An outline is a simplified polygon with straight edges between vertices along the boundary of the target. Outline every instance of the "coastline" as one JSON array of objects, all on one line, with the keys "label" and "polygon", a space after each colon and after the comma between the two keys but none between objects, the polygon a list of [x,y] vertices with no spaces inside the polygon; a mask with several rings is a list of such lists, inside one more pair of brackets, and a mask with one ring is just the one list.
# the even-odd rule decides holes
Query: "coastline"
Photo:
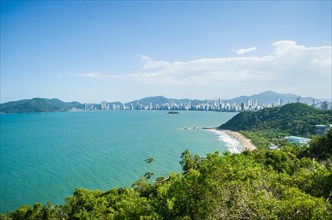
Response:
[{"label": "coastline", "polygon": [[226,144],[226,146],[231,153],[240,153],[244,151],[245,150],[255,150],[256,148],[256,146],[252,144],[251,140],[245,137],[245,136],[238,132],[229,130],[222,130],[215,128],[210,128],[206,130],[208,130],[213,132],[219,135],[219,140],[225,142]]},{"label": "coastline", "polygon": [[233,137],[243,144],[244,147],[248,150],[255,150],[257,147],[254,145],[253,144],[250,139],[249,139],[240,133],[238,132],[227,130],[220,130],[223,131],[227,134]]}]

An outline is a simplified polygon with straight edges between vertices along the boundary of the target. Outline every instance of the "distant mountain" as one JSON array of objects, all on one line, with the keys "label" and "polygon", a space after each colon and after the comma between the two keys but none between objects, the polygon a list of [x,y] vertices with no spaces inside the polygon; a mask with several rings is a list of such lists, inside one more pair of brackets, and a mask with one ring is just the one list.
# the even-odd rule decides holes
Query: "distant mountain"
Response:
[{"label": "distant mountain", "polygon": [[238,131],[246,130],[251,131],[261,131],[265,133],[272,131],[268,134],[272,135],[277,134],[280,132],[286,133],[292,135],[298,135],[309,136],[313,133],[315,125],[320,124],[332,124],[332,110],[319,110],[311,106],[301,103],[292,103],[279,107],[272,108],[268,108],[255,112],[242,112],[238,114],[224,124],[219,127],[219,129],[224,129]]},{"label": "distant mountain", "polygon": [[33,99],[29,99],[16,101],[0,104],[0,112],[5,113],[22,113],[43,112],[50,112],[67,111],[72,108],[83,108],[82,104],[78,102],[64,102],[58,99],[35,98],[34,98]]},{"label": "distant mountain", "polygon": [[[58,99],[34,98],[32,99],[28,99],[4,103],[0,105],[0,112],[5,113],[19,113],[42,112],[67,111],[72,108],[84,109],[84,104],[77,102],[64,102]],[[296,102],[299,97],[298,95],[290,94],[281,94],[270,91],[265,92],[261,93],[250,96],[242,96],[231,99],[221,101],[226,102],[232,104],[236,104],[240,105],[242,102],[247,103],[248,99],[257,100],[258,105],[264,105],[270,104],[277,103],[281,98],[284,104],[291,102]],[[139,100],[135,100],[127,103],[115,102],[107,102],[111,106],[115,105],[120,106],[124,105],[129,106],[132,104],[135,108],[139,102],[139,104],[145,106],[149,106],[151,102],[154,105],[161,105],[166,103],[171,104],[188,104],[190,101],[192,105],[202,104],[207,102],[212,104],[213,100],[209,99],[202,100],[185,98],[181,99],[168,98],[163,96],[155,96],[153,97],[146,97]],[[313,98],[308,97],[304,98],[300,98],[300,102],[311,104],[313,103]],[[98,109],[100,109],[100,103],[96,104],[92,104]],[[315,99],[319,102],[322,101]]]},{"label": "distant mountain", "polygon": [[162,96],[156,96],[154,97],[149,97],[143,98],[139,100],[135,100],[127,103],[125,104],[131,104],[135,106],[139,103],[139,104],[148,106],[150,103],[151,101],[151,103],[160,105],[160,104],[172,102],[170,101],[173,100]]},{"label": "distant mountain", "polygon": [[[264,105],[270,104],[277,103],[280,98],[284,104],[295,102],[297,102],[297,99],[300,97],[300,102],[308,104],[312,104],[314,99],[315,98],[307,97],[304,98],[294,94],[281,94],[271,91],[267,91],[261,93],[249,96],[242,96],[230,99],[222,100],[223,102],[227,102],[231,104],[236,104],[240,105],[242,102],[247,103],[248,99],[257,100],[258,105]],[[191,102],[194,105],[199,103],[203,103],[208,102],[210,103],[214,101],[210,99],[201,100],[193,99],[184,98],[186,99],[179,99],[169,98],[162,96],[157,96],[153,97],[148,97],[126,103],[126,104],[136,106],[138,102],[139,104],[147,106],[151,103],[160,105],[165,103],[169,103],[169,104],[173,103],[178,104]],[[319,102],[321,100],[315,99]]]},{"label": "distant mountain", "polygon": [[[229,103],[233,103],[240,104],[243,102],[246,103],[250,97],[253,101],[257,98],[258,105],[264,105],[275,103],[277,103],[280,98],[283,102],[285,104],[293,102],[296,102],[297,100],[300,96],[299,95],[291,94],[281,94],[271,91],[267,91],[261,93],[250,96],[242,96],[227,100]],[[306,98],[301,97],[299,101],[308,104],[312,104],[314,98],[308,97],[304,97]]]}]

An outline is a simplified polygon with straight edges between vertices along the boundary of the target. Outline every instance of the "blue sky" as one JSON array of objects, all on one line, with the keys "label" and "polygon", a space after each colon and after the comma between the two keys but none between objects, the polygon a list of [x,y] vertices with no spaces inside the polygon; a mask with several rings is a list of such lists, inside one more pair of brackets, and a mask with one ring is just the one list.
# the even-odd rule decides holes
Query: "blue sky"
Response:
[{"label": "blue sky", "polygon": [[268,90],[284,93],[292,93],[319,98],[331,98],[331,1],[258,2],[247,2],[243,1],[231,2],[222,1],[200,2],[155,2],[65,1],[1,1],[1,102],[36,97],[59,98],[65,101],[97,102],[101,100],[112,101],[127,101],[148,96],[162,95],[174,98],[229,98],[241,95],[249,95]]}]

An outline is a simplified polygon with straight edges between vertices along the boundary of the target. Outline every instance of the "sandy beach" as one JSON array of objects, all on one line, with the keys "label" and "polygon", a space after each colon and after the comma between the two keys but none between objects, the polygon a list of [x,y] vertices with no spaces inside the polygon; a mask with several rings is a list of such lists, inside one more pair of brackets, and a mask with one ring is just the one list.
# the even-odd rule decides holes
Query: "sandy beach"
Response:
[{"label": "sandy beach", "polygon": [[252,144],[251,140],[245,137],[245,136],[238,132],[227,130],[221,130],[223,131],[227,134],[235,138],[241,143],[242,143],[247,150],[255,150],[256,148],[256,146]]},{"label": "sandy beach", "polygon": [[[245,149],[250,150],[255,150],[256,148],[256,146],[254,146],[250,139],[246,138],[245,136],[238,132],[227,130],[220,130],[215,128],[211,128],[207,130],[209,130],[219,135],[221,141],[225,142],[227,147],[228,147],[230,152],[235,153],[239,153],[245,150]],[[227,136],[228,134],[228,138]]]}]

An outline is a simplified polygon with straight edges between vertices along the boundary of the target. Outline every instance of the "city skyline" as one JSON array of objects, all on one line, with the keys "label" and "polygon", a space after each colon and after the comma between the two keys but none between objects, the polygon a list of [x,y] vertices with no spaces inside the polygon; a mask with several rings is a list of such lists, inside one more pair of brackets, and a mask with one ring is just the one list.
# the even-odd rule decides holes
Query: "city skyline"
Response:
[{"label": "city skyline", "polygon": [[[196,100],[195,104],[190,100],[183,102],[177,104],[175,101],[171,100],[158,104],[151,101],[147,104],[141,104],[140,100],[132,101],[128,103],[115,103],[103,101],[102,100],[100,104],[84,103],[84,109],[73,108],[72,111],[79,111],[83,110],[87,111],[100,110],[183,110],[206,111],[215,111],[228,112],[251,111],[257,111],[266,108],[283,106],[284,104],[283,100],[279,98],[277,102],[273,102],[268,104],[258,104],[258,99],[254,99],[250,98],[245,102],[237,103],[227,101],[219,99],[217,100]],[[300,103],[300,99],[296,101]],[[321,107],[317,105],[316,107]]]},{"label": "city skyline", "polygon": [[1,1],[1,103],[16,100],[37,97],[58,98],[65,101],[76,101],[92,103],[102,100],[117,100],[124,102],[143,97],[161,95],[177,98],[204,99],[218,99],[221,95],[226,99],[242,95],[256,94],[263,91],[272,90],[281,93],[290,93],[322,99],[331,99],[332,88],[331,51],[331,1],[263,2],[79,2],[65,2]]},{"label": "city skyline", "polygon": [[0,102],[0,104],[4,104],[7,103],[20,101],[32,99],[55,99],[60,100],[66,102],[77,102],[85,104],[100,104],[100,102],[113,103],[119,102],[125,104],[138,101],[140,100],[152,98],[163,98],[169,100],[187,100],[206,101],[210,101],[222,99],[227,101],[235,99],[243,98],[247,98],[256,99],[252,97],[258,96],[264,94],[272,94],[276,96],[280,96],[277,98],[281,98],[283,96],[291,96],[294,101],[298,98],[302,100],[310,101],[314,100],[320,102],[328,101],[328,102],[332,103],[332,100],[328,98],[322,98],[312,97],[302,96],[298,94],[286,93],[279,93],[274,91],[268,90],[269,91],[264,91],[254,94],[242,94],[238,96],[231,96],[228,98],[220,94],[216,98],[210,97],[203,98],[201,99],[197,98],[179,97],[169,97],[162,95],[149,96],[136,98],[129,98],[129,100],[125,101],[124,101],[117,99],[113,99],[113,100],[108,98],[104,99],[99,99],[95,101],[90,102],[86,102],[79,100],[63,100],[58,97],[48,97],[38,96],[25,99],[11,100],[7,102]]},{"label": "city skyline", "polygon": [[[134,100],[126,103],[101,101],[100,104],[96,103],[84,103],[84,108],[73,108],[72,111],[79,111],[86,110],[84,111],[105,110],[182,110],[205,111],[235,112],[248,111],[257,111],[265,108],[278,107],[291,103],[303,103],[322,110],[332,110],[332,103],[327,101],[306,97],[301,97],[293,98],[287,97],[287,102],[282,98],[282,94],[277,94],[281,97],[270,99],[267,103],[252,96],[242,96],[242,97],[242,101],[235,101],[233,100],[241,98],[240,96],[229,100],[222,100],[221,98],[214,100],[202,100],[180,99],[173,99],[160,96],[158,97],[148,97],[138,100]],[[153,98],[164,99],[163,101],[152,101]],[[143,104],[141,101],[145,99],[150,99],[150,101],[145,100]],[[311,102],[307,102],[309,98]]]}]

